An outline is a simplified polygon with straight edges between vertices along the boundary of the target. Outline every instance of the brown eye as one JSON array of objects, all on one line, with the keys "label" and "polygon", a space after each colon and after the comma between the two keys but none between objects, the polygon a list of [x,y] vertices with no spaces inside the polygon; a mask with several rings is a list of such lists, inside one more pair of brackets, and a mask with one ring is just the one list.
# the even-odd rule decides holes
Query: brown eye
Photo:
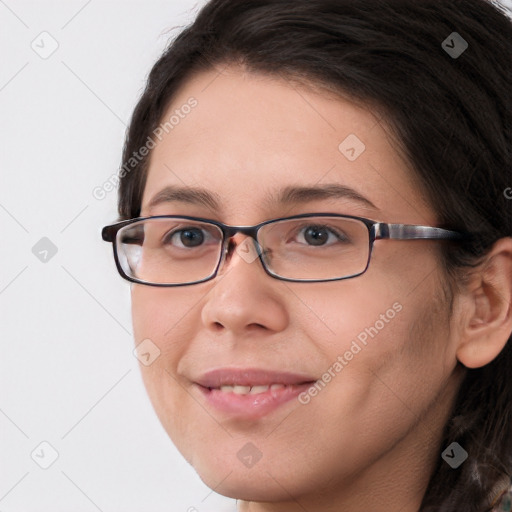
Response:
[{"label": "brown eye", "polygon": [[329,236],[329,231],[325,227],[313,226],[309,226],[304,233],[304,239],[311,245],[324,245],[327,240],[328,240]]}]

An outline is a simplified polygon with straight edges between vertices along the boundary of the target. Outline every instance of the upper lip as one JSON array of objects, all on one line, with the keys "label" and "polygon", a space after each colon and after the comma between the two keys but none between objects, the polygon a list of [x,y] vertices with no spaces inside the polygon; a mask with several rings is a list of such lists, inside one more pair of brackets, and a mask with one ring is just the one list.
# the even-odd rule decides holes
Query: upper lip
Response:
[{"label": "upper lip", "polygon": [[208,388],[219,388],[222,386],[233,386],[237,385],[246,386],[280,384],[286,385],[301,384],[314,382],[316,379],[305,374],[268,370],[269,369],[246,368],[218,368],[204,373],[193,381],[202,386]]}]

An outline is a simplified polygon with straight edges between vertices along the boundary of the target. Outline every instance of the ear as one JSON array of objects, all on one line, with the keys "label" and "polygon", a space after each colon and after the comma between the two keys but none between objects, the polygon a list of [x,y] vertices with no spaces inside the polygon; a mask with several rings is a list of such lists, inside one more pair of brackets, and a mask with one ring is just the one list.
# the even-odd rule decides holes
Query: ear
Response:
[{"label": "ear", "polygon": [[464,311],[456,355],[458,360],[465,366],[469,368],[476,368],[484,366],[492,361],[502,350],[512,334],[512,238],[507,237],[497,241],[478,267],[472,269],[460,303]]}]

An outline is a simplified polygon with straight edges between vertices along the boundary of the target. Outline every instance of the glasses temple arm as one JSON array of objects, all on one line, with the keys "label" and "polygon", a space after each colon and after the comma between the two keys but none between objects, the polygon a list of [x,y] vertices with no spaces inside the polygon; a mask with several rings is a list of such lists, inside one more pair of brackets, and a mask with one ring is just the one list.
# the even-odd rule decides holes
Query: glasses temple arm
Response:
[{"label": "glasses temple arm", "polygon": [[466,233],[458,232],[436,227],[414,225],[398,224],[376,223],[373,227],[374,239],[398,239],[402,240],[423,239],[442,239],[461,240],[470,238],[470,234]]}]

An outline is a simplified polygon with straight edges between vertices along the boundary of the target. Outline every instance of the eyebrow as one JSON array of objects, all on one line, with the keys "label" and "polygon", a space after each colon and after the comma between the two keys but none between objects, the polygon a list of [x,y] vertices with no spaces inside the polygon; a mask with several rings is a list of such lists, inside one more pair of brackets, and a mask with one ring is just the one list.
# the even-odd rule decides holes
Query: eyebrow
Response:
[{"label": "eyebrow", "polygon": [[350,199],[361,203],[373,209],[378,210],[378,208],[368,199],[355,190],[349,187],[339,184],[333,183],[316,186],[289,186],[281,190],[275,202],[282,204],[294,204],[304,202],[309,202],[317,200],[334,199]]},{"label": "eyebrow", "polygon": [[[277,195],[268,195],[264,202],[269,205],[273,204],[290,205],[328,199],[349,199],[363,204],[367,207],[377,210],[379,209],[368,199],[352,188],[342,185],[333,183],[324,185],[312,186],[288,186],[279,191]],[[187,187],[167,186],[155,195],[148,204],[148,208],[152,208],[163,203],[173,202],[175,201],[204,206],[212,210],[220,211],[221,198],[216,194],[201,188]]]},{"label": "eyebrow", "polygon": [[212,210],[220,210],[220,199],[218,195],[204,189],[192,187],[185,187],[167,186],[155,195],[148,204],[149,209],[163,203],[174,202],[174,201],[205,206]]}]

